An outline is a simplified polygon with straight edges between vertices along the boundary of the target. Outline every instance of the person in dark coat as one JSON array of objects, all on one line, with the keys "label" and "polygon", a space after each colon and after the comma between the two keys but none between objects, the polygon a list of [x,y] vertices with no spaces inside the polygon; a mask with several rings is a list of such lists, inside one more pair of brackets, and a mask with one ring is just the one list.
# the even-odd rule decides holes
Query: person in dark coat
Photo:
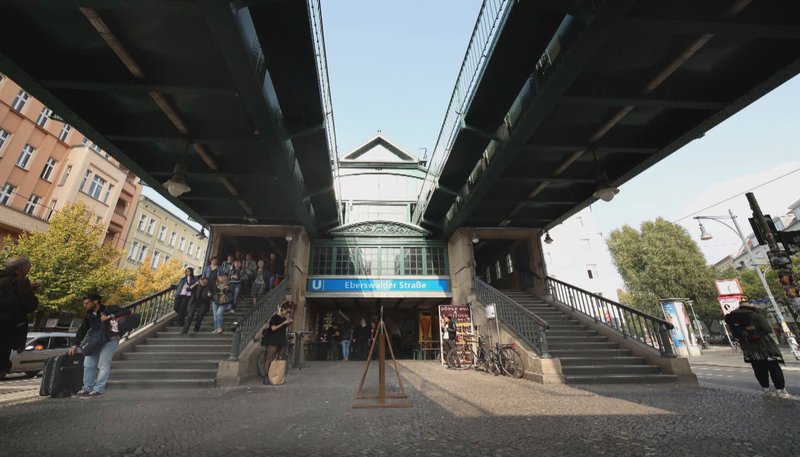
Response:
[{"label": "person in dark coat", "polygon": [[23,351],[27,340],[28,320],[27,315],[35,310],[40,303],[35,295],[35,290],[39,287],[39,283],[31,283],[27,276],[32,266],[30,261],[24,257],[15,256],[8,259],[6,263],[6,267],[0,274],[0,375],[5,374],[11,367],[10,354],[12,350]]},{"label": "person in dark coat", "polygon": [[197,286],[193,289],[192,296],[187,307],[187,316],[183,327],[182,334],[187,334],[193,318],[197,314],[194,329],[194,334],[200,330],[201,323],[204,316],[208,311],[212,300],[213,291],[207,277],[201,277]]},{"label": "person in dark coat", "polygon": [[283,271],[283,263],[278,260],[275,253],[269,253],[269,270],[270,274],[269,287],[271,289],[275,287],[275,278],[282,278],[284,274]]},{"label": "person in dark coat", "polygon": [[365,319],[361,319],[360,324],[354,331],[354,342],[355,348],[354,352],[358,355],[358,360],[366,360],[368,355],[371,332],[370,327],[368,327]]},{"label": "person in dark coat", "polygon": [[[108,339],[97,352],[90,354],[84,354],[84,371],[82,388],[75,394],[80,397],[89,398],[102,396],[111,371],[111,362],[120,340],[120,335],[117,319],[131,314],[129,310],[116,306],[105,306],[102,302],[102,298],[99,294],[93,293],[83,297],[83,305],[86,312],[84,319],[76,334],[75,342],[79,344],[90,332],[105,332]],[[67,352],[73,356],[79,350],[76,344]]]},{"label": "person in dark coat", "polygon": [[173,307],[177,314],[176,322],[178,326],[183,326],[187,310],[187,306],[197,282],[197,278],[195,278],[193,268],[190,267],[185,269],[183,278],[179,281],[177,286],[174,305]]}]

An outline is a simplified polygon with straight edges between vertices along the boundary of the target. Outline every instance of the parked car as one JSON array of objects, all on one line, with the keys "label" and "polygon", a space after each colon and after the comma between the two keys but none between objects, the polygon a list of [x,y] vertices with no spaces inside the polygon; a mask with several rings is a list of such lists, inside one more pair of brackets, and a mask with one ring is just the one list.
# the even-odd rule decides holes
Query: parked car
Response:
[{"label": "parked car", "polygon": [[[16,350],[12,351],[10,359],[12,363],[12,367],[8,373],[15,373],[24,372],[27,376],[31,377],[35,376],[42,371],[45,360],[51,357],[65,354],[72,345],[75,338],[76,333],[58,332],[32,332],[27,335],[26,347],[22,353],[18,353]],[[0,372],[0,378],[3,378],[7,373]]]}]

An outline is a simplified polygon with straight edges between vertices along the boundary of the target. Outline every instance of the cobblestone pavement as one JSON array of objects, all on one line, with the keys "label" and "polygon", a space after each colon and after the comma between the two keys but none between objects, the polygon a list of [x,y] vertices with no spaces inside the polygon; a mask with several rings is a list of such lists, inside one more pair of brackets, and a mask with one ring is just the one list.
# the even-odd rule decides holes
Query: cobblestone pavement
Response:
[{"label": "cobblestone pavement", "polygon": [[[761,399],[760,392],[718,387],[634,386],[549,386],[477,372],[445,370],[434,362],[403,361],[401,371],[413,409],[352,409],[354,393],[362,368],[361,363],[317,362],[302,370],[289,372],[285,386],[267,387],[257,384],[221,389],[172,391],[165,390],[113,391],[98,399],[50,399],[0,408],[1,438],[5,455],[12,456],[253,456],[417,455],[421,456],[470,455],[513,456],[541,455],[594,456],[800,456],[800,438],[796,433],[800,410],[800,400]],[[365,388],[374,391],[374,381]]]},{"label": "cobblestone pavement", "polygon": [[23,402],[34,401],[38,399],[38,394],[41,381],[41,377],[31,378],[16,374],[10,374],[0,381],[0,407],[6,406]]}]

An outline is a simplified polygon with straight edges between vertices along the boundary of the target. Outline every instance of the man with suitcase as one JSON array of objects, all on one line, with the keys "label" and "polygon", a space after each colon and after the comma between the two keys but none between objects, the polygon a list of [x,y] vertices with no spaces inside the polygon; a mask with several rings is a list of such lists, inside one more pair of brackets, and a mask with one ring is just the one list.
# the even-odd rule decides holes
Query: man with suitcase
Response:
[{"label": "man with suitcase", "polygon": [[21,353],[24,349],[27,337],[28,323],[28,314],[34,311],[39,303],[34,293],[39,284],[32,284],[27,277],[31,267],[31,263],[27,258],[17,256],[7,259],[6,268],[0,274],[0,375],[11,369],[10,352],[15,349]]},{"label": "man with suitcase", "polygon": [[[117,319],[123,316],[130,315],[131,311],[115,306],[106,306],[101,303],[102,299],[99,294],[90,294],[83,298],[83,304],[86,314],[82,323],[77,332],[75,341],[80,344],[85,356],[84,361],[83,385],[76,395],[83,398],[90,398],[102,396],[111,371],[111,361],[119,343],[120,335]],[[69,355],[74,355],[78,349],[76,345],[69,349]],[[87,344],[93,339],[100,339],[99,343],[91,345],[91,350]]]}]

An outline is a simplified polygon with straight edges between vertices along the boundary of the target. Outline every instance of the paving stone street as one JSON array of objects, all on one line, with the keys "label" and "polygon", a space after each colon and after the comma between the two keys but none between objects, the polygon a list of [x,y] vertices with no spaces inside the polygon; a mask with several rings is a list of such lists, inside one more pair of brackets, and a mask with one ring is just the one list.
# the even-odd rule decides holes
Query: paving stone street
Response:
[{"label": "paving stone street", "polygon": [[[401,371],[413,409],[352,409],[354,393],[362,368],[361,363],[318,362],[305,369],[289,371],[285,386],[266,387],[257,382],[233,388],[198,390],[110,390],[102,399],[46,399],[0,407],[0,420],[4,425],[0,436],[7,456],[81,455],[86,456],[138,456],[387,455],[491,455],[496,456],[549,455],[792,456],[800,455],[800,439],[796,433],[800,412],[800,400],[761,399],[760,392],[721,387],[633,386],[549,386],[472,371],[449,371],[432,362],[403,361]],[[374,382],[364,387],[374,392]]]}]

